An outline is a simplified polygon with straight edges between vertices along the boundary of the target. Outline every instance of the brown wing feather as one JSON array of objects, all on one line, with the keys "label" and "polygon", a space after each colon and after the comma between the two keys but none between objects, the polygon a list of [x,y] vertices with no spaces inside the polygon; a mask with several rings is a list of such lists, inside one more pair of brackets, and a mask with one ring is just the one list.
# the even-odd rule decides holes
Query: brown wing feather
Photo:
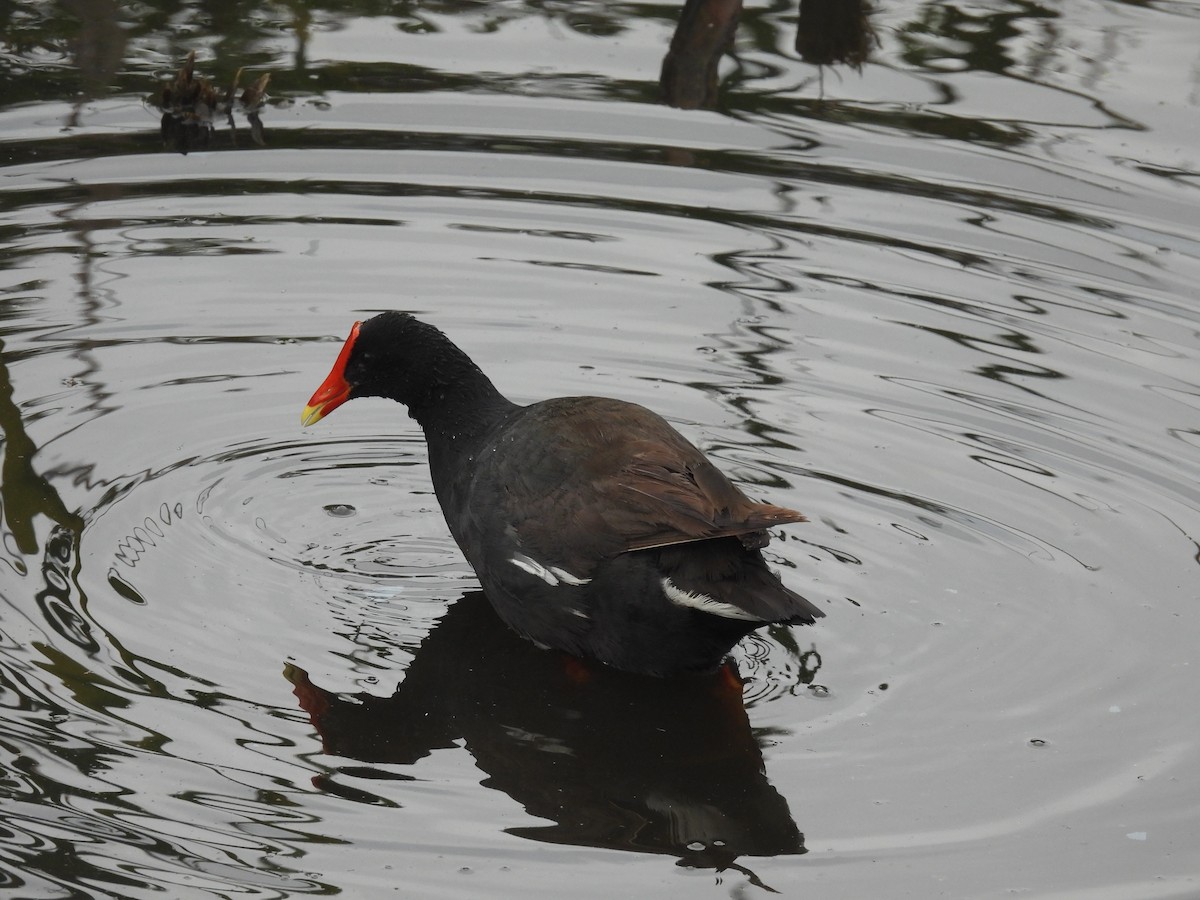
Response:
[{"label": "brown wing feather", "polygon": [[[542,436],[539,445],[513,443],[511,450],[522,458],[521,490],[509,494],[522,497],[520,517],[508,519],[523,546],[540,559],[562,565],[579,576],[597,557],[724,536],[745,535],[783,524],[806,521],[798,511],[751,500],[665,420],[641,406],[598,398],[563,398],[526,408],[547,427],[520,431]],[[573,559],[550,560],[546,554],[574,547]],[[514,504],[505,504],[511,517],[518,514]]]},{"label": "brown wing feather", "polygon": [[625,537],[625,550],[643,549],[723,536],[734,536],[763,530],[781,524],[804,521],[804,516],[794,510],[750,500],[690,444],[667,459],[652,462],[639,458],[601,486],[603,493],[615,502],[605,508],[610,511],[610,524]]}]

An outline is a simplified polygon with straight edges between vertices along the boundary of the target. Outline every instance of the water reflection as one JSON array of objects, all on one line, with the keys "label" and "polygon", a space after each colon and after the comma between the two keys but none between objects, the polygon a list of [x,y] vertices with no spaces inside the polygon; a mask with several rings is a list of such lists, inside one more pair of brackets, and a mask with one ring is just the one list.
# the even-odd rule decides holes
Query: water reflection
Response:
[{"label": "water reflection", "polygon": [[75,64],[79,71],[81,90],[67,122],[68,127],[79,127],[86,102],[106,93],[111,82],[124,60],[126,49],[126,34],[120,23],[120,9],[115,0],[58,0],[58,7],[79,20],[80,24],[75,40],[70,44]]},{"label": "water reflection", "polygon": [[33,460],[38,448],[28,434],[19,409],[13,399],[13,388],[9,374],[4,342],[0,339],[0,429],[3,433],[3,463],[0,484],[0,507],[7,530],[3,542],[9,564],[18,575],[27,575],[25,558],[38,552],[35,518],[43,515],[55,524],[46,542],[42,565],[43,587],[35,596],[35,601],[54,630],[78,646],[94,651],[96,645],[88,627],[71,602],[71,585],[79,559],[78,548],[84,521],[78,513],[69,510],[50,481],[34,469]]},{"label": "water reflection", "polygon": [[[741,682],[731,665],[712,675],[673,679],[645,679],[538,649],[503,626],[481,592],[470,592],[453,605],[421,644],[401,686],[392,697],[339,696],[314,685],[303,670],[289,666],[286,673],[329,754],[376,764],[411,764],[435,751],[464,743],[487,776],[484,785],[509,794],[531,814],[554,823],[508,829],[510,833],[539,841],[671,855],[687,866],[747,871],[733,863],[740,857],[805,853],[804,842],[785,801],[766,778],[762,755],[743,706]],[[351,799],[379,803],[374,795],[346,784],[345,777],[406,779],[410,776],[344,766],[313,781],[321,788]]]},{"label": "water reflection", "polygon": [[[516,856],[523,870],[487,886],[498,897],[530,896],[570,868],[580,895],[645,894],[675,859],[710,867],[804,849],[782,793],[807,831],[810,856],[750,862],[771,886],[801,897],[818,877],[838,896],[976,892],[1187,894],[1195,803],[1186,786],[1200,756],[1188,698],[1196,696],[1197,455],[1195,145],[1197,22],[1183,4],[886,5],[879,64],[837,86],[844,102],[814,101],[812,30],[796,29],[797,0],[764,5],[434,2],[234,4],[61,0],[0,15],[0,90],[4,159],[0,224],[4,550],[0,573],[0,894],[27,896],[384,896],[470,896],[461,863],[495,872]],[[445,535],[413,445],[382,411],[341,442],[309,443],[275,413],[308,384],[310,340],[400,292],[468,330],[524,396],[571,392],[627,395],[688,421],[739,480],[791,492],[821,519],[778,547],[778,565],[798,568],[843,607],[821,636],[826,690],[805,680],[813,658],[782,629],[738,648],[751,723],[717,684],[688,697],[550,667],[548,658],[468,619],[492,614],[476,597],[455,607],[408,667],[430,624],[470,577]],[[269,151],[182,159],[160,151],[158,115],[142,99],[195,48],[223,93],[238,66],[272,71]],[[724,116],[668,111],[656,66],[670,41],[679,105],[716,106]],[[427,785],[384,781],[455,769],[464,742],[487,774]],[[312,762],[321,747],[276,666],[287,653],[304,663],[293,682],[334,757]],[[337,697],[379,673],[410,676],[391,699]],[[221,120],[210,147],[230,146]]]},{"label": "water reflection", "polygon": [[160,127],[164,145],[185,155],[192,149],[206,149],[210,146],[217,119],[223,117],[229,129],[233,146],[237,144],[237,128],[234,113],[236,109],[245,114],[251,129],[251,140],[260,147],[265,144],[263,124],[259,112],[266,98],[265,91],[270,79],[270,73],[264,73],[242,91],[240,82],[244,69],[238,69],[230,84],[221,92],[210,79],[195,74],[195,50],[188,55],[173,82],[164,82],[154,99],[154,103],[162,112]]},{"label": "water reflection", "polygon": [[[671,106],[684,109],[717,108],[718,102],[720,60],[727,54],[732,54],[735,36],[743,7],[741,0],[686,0],[661,68],[660,83],[664,101]],[[803,61],[821,67],[844,64],[860,71],[878,40],[870,21],[872,9],[864,0],[801,0],[794,47]]]},{"label": "water reflection", "polygon": [[79,515],[67,509],[57,491],[47,479],[34,470],[33,461],[37,448],[27,433],[20,412],[13,399],[13,389],[5,356],[5,343],[0,339],[0,428],[3,432],[3,464],[0,485],[0,509],[18,551],[23,555],[35,554],[38,548],[33,520],[38,515],[45,515],[53,522],[77,534],[82,529],[83,521]]},{"label": "water reflection", "polygon": [[[66,123],[69,128],[80,128],[87,104],[117,88],[132,88],[121,68],[131,41],[146,48],[148,36],[155,53],[181,58],[180,38],[193,29],[181,22],[171,33],[154,32],[158,14],[131,21],[113,0],[62,0],[56,5],[0,27],[0,41],[23,47],[31,40],[64,53],[79,76],[80,87]],[[742,10],[742,0],[686,0],[679,12],[677,24],[661,67],[660,84],[663,102],[683,110],[718,107],[719,62],[731,53]],[[226,122],[236,147],[235,107],[246,114],[254,144],[263,144],[263,127],[259,112],[265,88],[264,76],[238,98],[240,68],[227,91],[205,90],[206,80],[193,77],[194,47],[175,82],[148,98],[163,113],[160,126],[165,146],[180,153],[211,148],[217,119]],[[238,54],[251,66],[269,59],[256,46],[283,31],[296,38],[287,90],[308,92],[314,86],[299,79],[321,77],[307,71],[314,12],[331,13],[319,4],[291,4],[282,10],[231,9],[222,14],[205,10],[210,20],[188,24],[223,36],[214,49],[220,54]],[[862,0],[801,0],[794,47],[802,60],[821,67],[844,64],[860,70],[878,41],[870,23],[872,8]],[[477,13],[477,4],[451,2],[389,12],[401,29],[419,34],[439,29],[428,17]],[[398,61],[386,64],[395,88],[477,88],[485,85],[446,81],[446,75]],[[625,29],[621,21],[603,8],[587,9],[577,4],[563,17],[571,28],[614,39]],[[486,13],[481,26],[494,31],[518,13]],[[559,15],[558,11],[531,6],[524,14]],[[214,62],[214,66],[229,71],[228,59]],[[5,82],[6,68],[0,59],[0,85]],[[369,78],[378,83],[383,67]]]},{"label": "water reflection", "polygon": [[665,102],[674,107],[688,109],[716,107],[718,88],[718,66],[723,55],[731,50],[742,7],[741,0],[687,0],[680,14],[679,22],[662,65],[660,82]]},{"label": "water reflection", "polygon": [[795,48],[801,59],[813,65],[827,66],[841,63],[860,70],[867,60],[873,46],[878,45],[878,38],[870,22],[873,9],[865,0],[800,0]]}]

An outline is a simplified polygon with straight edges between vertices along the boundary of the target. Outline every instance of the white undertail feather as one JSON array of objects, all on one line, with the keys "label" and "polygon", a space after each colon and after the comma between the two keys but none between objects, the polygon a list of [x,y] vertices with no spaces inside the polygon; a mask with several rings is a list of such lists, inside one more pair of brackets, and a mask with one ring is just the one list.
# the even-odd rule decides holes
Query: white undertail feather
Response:
[{"label": "white undertail feather", "polygon": [[682,589],[675,585],[669,577],[664,577],[661,582],[664,593],[671,602],[677,606],[693,608],[704,612],[723,617],[753,621],[765,621],[760,618],[735,605],[719,601],[705,594],[692,592]]}]

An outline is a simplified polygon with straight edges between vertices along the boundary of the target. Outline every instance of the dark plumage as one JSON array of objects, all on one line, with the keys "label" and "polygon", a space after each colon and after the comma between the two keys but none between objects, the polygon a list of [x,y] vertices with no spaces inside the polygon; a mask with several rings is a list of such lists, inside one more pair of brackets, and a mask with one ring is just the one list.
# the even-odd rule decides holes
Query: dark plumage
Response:
[{"label": "dark plumage", "polygon": [[741,637],[768,623],[810,624],[824,614],[806,599],[784,587],[760,556],[772,526],[805,521],[797,511],[750,500],[664,419],[637,404],[596,397],[568,397],[519,406],[504,398],[476,365],[439,330],[406,314],[386,312],[355,326],[332,371],[304,410],[304,424],[311,424],[350,398],[379,395],[403,403],[425,432],[433,484],[449,528],[500,616],[517,632],[539,644],[597,659],[624,670],[660,675],[713,669]]}]

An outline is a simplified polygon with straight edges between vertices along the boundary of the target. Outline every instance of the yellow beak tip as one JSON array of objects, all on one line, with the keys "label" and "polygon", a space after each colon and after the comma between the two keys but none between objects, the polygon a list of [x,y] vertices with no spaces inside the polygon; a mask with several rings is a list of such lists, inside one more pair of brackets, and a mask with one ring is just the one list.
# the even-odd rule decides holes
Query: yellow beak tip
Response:
[{"label": "yellow beak tip", "polygon": [[314,406],[306,406],[303,410],[301,416],[301,423],[302,427],[307,427],[319,421],[324,416],[323,405],[316,405]]}]

